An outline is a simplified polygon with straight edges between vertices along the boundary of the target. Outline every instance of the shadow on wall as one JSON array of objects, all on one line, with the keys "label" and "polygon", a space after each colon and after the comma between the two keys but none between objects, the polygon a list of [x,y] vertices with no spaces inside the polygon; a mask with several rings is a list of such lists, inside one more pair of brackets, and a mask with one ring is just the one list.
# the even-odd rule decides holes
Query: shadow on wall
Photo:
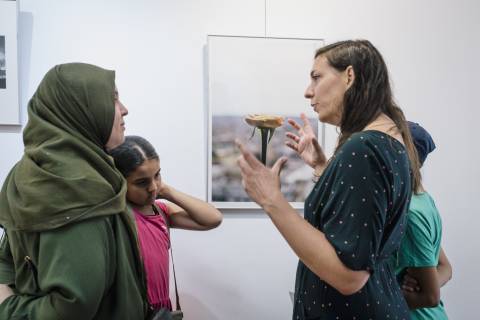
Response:
[{"label": "shadow on wall", "polygon": [[[239,293],[238,289],[233,280],[230,282],[225,282],[224,279],[219,279],[215,277],[216,271],[207,268],[201,264],[195,266],[196,272],[187,272],[189,274],[181,275],[186,281],[195,283],[195,287],[201,288],[202,293],[200,294],[197,292],[191,293],[181,289],[183,284],[179,283],[180,288],[179,291],[182,307],[186,318],[204,319],[213,320],[241,320],[233,314],[241,306],[245,306],[251,303],[243,298]],[[212,297],[220,298],[212,303]],[[175,309],[175,300],[172,298],[172,305]],[[197,275],[203,274],[203,277]],[[205,296],[205,300],[201,299]]]},{"label": "shadow on wall", "polygon": [[[183,310],[184,315],[186,319],[202,319],[221,320],[220,316],[215,316],[215,310],[213,310],[214,306],[208,306],[201,301],[195,297],[191,295],[183,293],[181,296],[181,302],[184,306],[188,306],[188,310]],[[174,309],[176,307],[172,301]]]}]

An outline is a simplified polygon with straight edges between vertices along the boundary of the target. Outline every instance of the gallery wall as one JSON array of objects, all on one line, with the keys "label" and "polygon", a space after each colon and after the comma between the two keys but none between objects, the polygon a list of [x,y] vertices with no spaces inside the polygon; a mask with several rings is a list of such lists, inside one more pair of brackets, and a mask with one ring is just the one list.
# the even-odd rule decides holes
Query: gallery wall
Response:
[{"label": "gallery wall", "polygon": [[[437,201],[444,223],[444,248],[454,267],[454,278],[441,292],[451,319],[474,319],[477,313],[476,303],[480,293],[477,271],[480,263],[479,241],[476,235],[480,217],[476,202],[480,189],[478,182],[480,178],[477,124],[480,113],[477,100],[480,47],[480,3],[474,0],[440,1],[323,0],[271,1],[245,0],[164,1],[158,0],[106,0],[102,1],[22,0],[19,6],[19,85],[22,123],[26,123],[26,104],[45,72],[55,64],[76,61],[88,62],[116,70],[120,97],[130,112],[126,119],[127,133],[141,135],[151,140],[160,153],[163,178],[171,185],[201,198],[206,197],[206,113],[204,71],[204,49],[207,34],[319,38],[330,42],[350,38],[370,39],[382,52],[390,70],[396,98],[410,119],[420,122],[432,133],[438,147],[424,168],[425,184]],[[288,293],[293,287],[297,260],[268,218],[261,211],[241,210],[225,210],[224,222],[218,229],[208,232],[174,231],[172,235],[179,289],[187,318],[199,320],[250,319],[290,319],[292,306]],[[21,127],[0,126],[0,181],[4,180],[9,170],[22,154]],[[300,112],[309,107],[307,100],[303,106],[291,106]]]}]

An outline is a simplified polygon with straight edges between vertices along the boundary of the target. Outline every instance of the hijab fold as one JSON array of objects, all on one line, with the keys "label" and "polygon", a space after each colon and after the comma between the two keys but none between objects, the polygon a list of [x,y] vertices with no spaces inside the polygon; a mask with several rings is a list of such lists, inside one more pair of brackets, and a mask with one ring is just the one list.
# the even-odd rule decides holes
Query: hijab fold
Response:
[{"label": "hijab fold", "polygon": [[114,101],[115,83],[115,73],[92,65],[79,63],[56,65],[46,74],[28,105],[28,122],[23,132],[23,136],[25,148],[23,157],[12,169],[5,180],[0,196],[0,225],[10,230],[39,231],[54,229],[75,221],[125,212],[126,208],[125,200],[126,184],[120,172],[115,168],[113,160],[104,149],[112,130],[115,111]]}]

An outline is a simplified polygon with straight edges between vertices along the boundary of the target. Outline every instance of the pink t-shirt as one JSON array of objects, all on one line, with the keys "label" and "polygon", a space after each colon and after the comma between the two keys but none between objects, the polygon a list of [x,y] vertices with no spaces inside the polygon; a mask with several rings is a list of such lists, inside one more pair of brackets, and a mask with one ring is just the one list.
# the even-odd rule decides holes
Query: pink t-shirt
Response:
[{"label": "pink t-shirt", "polygon": [[[137,226],[140,249],[146,273],[148,301],[154,309],[165,308],[172,309],[171,302],[169,296],[169,254],[168,250],[170,245],[169,235],[166,222],[162,214],[156,215],[144,215],[135,209],[133,209]],[[156,205],[164,212],[168,220],[168,210],[165,204],[157,200]]]}]

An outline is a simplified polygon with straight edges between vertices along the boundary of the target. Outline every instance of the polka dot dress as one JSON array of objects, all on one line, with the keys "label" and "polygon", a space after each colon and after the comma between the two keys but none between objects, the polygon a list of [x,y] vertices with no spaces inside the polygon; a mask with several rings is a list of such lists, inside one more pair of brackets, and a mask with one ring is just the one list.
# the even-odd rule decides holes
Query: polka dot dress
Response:
[{"label": "polka dot dress", "polygon": [[305,202],[305,219],[314,226],[323,232],[336,251],[338,256],[347,267],[353,270],[368,270],[371,274],[367,283],[360,291],[349,296],[345,296],[319,278],[300,261],[297,270],[293,319],[357,319],[409,319],[409,312],[389,261],[390,257],[398,248],[405,229],[406,213],[411,193],[411,181],[408,155],[403,145],[393,138],[379,131],[370,130],[353,134],[333,158]]}]

